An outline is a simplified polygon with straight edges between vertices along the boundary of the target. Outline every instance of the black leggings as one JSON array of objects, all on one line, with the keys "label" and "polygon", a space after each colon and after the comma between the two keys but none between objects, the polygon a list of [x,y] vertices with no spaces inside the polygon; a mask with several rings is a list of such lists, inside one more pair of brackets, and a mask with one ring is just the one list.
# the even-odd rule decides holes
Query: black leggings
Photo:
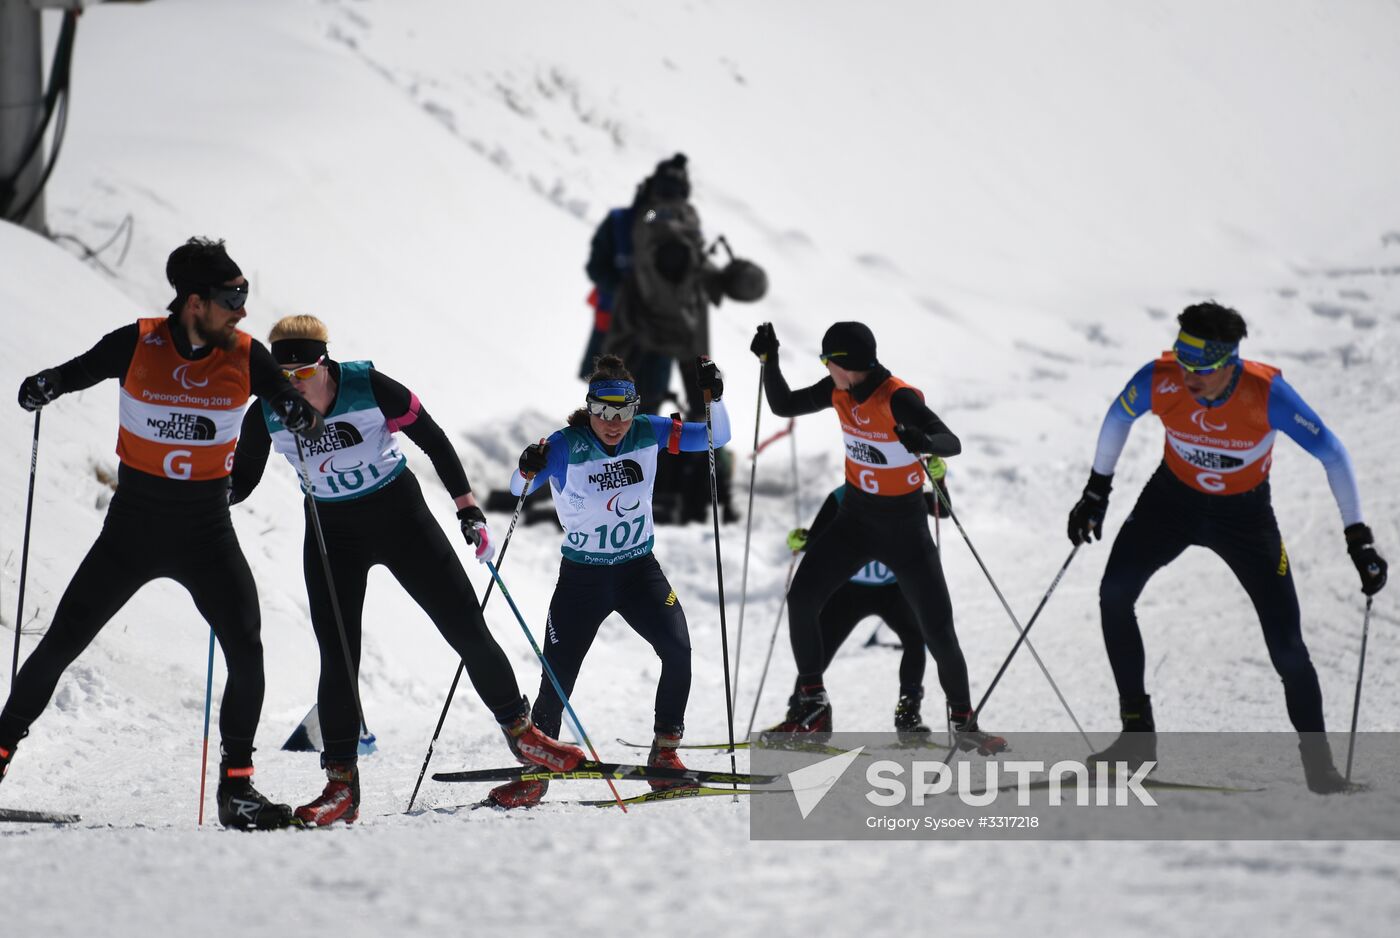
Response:
[{"label": "black leggings", "polygon": [[[19,672],[0,718],[0,746],[11,748],[45,709],[64,670],[85,650],[98,633],[143,585],[158,578],[171,578],[189,590],[197,608],[213,630],[223,652],[228,674],[219,714],[219,728],[227,761],[234,767],[249,767],[264,694],[264,680],[259,611],[255,583],[232,526],[225,494],[188,503],[163,501],[119,487],[111,502],[103,529],[77,570],[55,610],[48,630]],[[201,645],[191,640],[191,655]]]},{"label": "black leggings", "polygon": [[[655,556],[649,554],[619,565],[585,565],[562,559],[558,581],[551,601],[543,653],[566,694],[572,694],[580,667],[601,625],[608,615],[616,611],[639,635],[651,644],[662,664],[655,697],[655,723],[658,728],[682,730],[691,681],[691,650],[685,614]],[[545,674],[533,710],[534,723],[545,733],[558,737],[564,705]]]},{"label": "black leggings", "polygon": [[[520,711],[520,693],[510,663],[486,626],[476,594],[444,532],[426,506],[417,479],[407,470],[382,490],[345,503],[317,503],[354,672],[358,674],[361,650],[362,616],[368,573],[375,564],[383,564],[430,618],[461,659],[478,694],[499,721]],[[326,758],[349,762],[355,758],[360,730],[355,691],[351,683],[315,536],[308,522],[304,543],[303,560],[312,622],[321,654],[318,702]]]},{"label": "black leggings", "polygon": [[879,618],[899,637],[902,647],[899,671],[900,692],[914,694],[921,692],[928,656],[916,615],[896,583],[876,585],[846,581],[831,597],[818,617],[824,652],[824,669],[829,667],[841,646],[860,622],[871,617]]},{"label": "black leggings", "polygon": [[803,685],[821,684],[824,669],[831,659],[820,625],[821,612],[835,592],[871,559],[884,563],[897,578],[897,586],[916,615],[923,641],[936,661],[940,683],[949,703],[956,708],[970,708],[970,692],[966,665],[954,628],[952,610],[937,550],[928,528],[928,510],[921,492],[900,496],[874,496],[850,487],[831,525],[810,543],[789,590],[790,637],[798,671],[798,682]]},{"label": "black leggings", "polygon": [[1258,615],[1271,662],[1282,680],[1289,718],[1299,732],[1325,732],[1321,690],[1301,632],[1300,615],[1292,573],[1271,505],[1268,482],[1244,494],[1225,496],[1200,493],[1181,482],[1163,465],[1154,473],[1115,540],[1099,591],[1103,634],[1120,697],[1129,698],[1145,695],[1145,652],[1134,605],[1150,577],[1192,545],[1210,549],[1224,560],[1249,595]]}]

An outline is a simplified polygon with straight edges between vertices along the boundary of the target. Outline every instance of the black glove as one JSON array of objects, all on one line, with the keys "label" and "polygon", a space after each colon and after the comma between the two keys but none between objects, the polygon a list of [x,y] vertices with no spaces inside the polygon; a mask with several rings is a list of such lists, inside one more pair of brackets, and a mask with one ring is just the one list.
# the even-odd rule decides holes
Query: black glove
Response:
[{"label": "black glove", "polygon": [[763,323],[758,326],[750,347],[752,352],[763,361],[776,358],[780,346],[773,327],[771,323]]},{"label": "black glove", "polygon": [[1378,593],[1386,583],[1388,566],[1385,560],[1379,555],[1374,546],[1372,533],[1368,526],[1362,523],[1357,523],[1347,527],[1344,531],[1348,552],[1361,578],[1362,592],[1369,597]]},{"label": "black glove", "polygon": [[1100,474],[1091,470],[1091,474],[1080,499],[1070,512],[1068,522],[1068,536],[1072,543],[1076,546],[1095,539],[1102,539],[1102,528],[1112,486],[1112,476]]},{"label": "black glove", "polygon": [[699,389],[703,392],[708,391],[711,400],[716,401],[720,399],[724,389],[723,376],[714,361],[705,356],[700,356],[697,361],[698,383]]},{"label": "black glove", "polygon": [[321,414],[314,408],[298,393],[290,392],[274,402],[273,407],[286,429],[306,440],[314,440],[320,438],[325,430],[325,423]]},{"label": "black glove", "polygon": [[456,514],[464,537],[473,550],[476,558],[480,563],[486,563],[492,560],[496,552],[496,546],[488,531],[487,522],[483,512],[478,506],[473,505],[459,509]]},{"label": "black glove", "polygon": [[60,374],[57,368],[50,368],[25,379],[21,384],[18,395],[19,404],[25,411],[34,412],[60,395]]},{"label": "black glove", "polygon": [[896,436],[902,445],[912,453],[929,453],[933,447],[933,443],[927,434],[919,428],[898,424],[894,428]]},{"label": "black glove", "polygon": [[457,511],[456,515],[459,521],[463,536],[471,546],[476,547],[481,543],[481,531],[487,526],[487,521],[482,510],[477,506],[468,506]]},{"label": "black glove", "polygon": [[528,478],[532,477],[545,468],[547,464],[549,449],[549,444],[545,440],[538,443],[533,443],[526,447],[519,459],[518,465],[521,475]]}]

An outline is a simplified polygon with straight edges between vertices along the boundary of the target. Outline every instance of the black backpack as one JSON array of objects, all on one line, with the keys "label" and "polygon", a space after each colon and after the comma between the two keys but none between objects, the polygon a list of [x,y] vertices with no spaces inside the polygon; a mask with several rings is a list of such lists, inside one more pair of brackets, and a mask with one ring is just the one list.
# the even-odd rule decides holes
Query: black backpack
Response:
[{"label": "black backpack", "polygon": [[704,282],[710,273],[698,213],[688,201],[666,201],[638,208],[632,229],[632,264],[623,302],[623,330],[636,335],[640,345],[652,351],[678,358],[691,357],[705,351],[708,301]]}]

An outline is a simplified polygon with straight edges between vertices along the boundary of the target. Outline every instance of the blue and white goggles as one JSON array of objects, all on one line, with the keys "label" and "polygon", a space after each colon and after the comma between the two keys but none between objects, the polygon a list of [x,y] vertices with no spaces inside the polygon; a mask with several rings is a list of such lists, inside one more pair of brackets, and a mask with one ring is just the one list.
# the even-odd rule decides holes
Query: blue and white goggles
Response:
[{"label": "blue and white goggles", "polygon": [[1173,347],[1174,357],[1179,365],[1188,372],[1199,375],[1210,375],[1229,365],[1239,362],[1239,344],[1216,340],[1204,340],[1181,331]]},{"label": "blue and white goggles", "polygon": [[586,400],[588,412],[606,421],[629,420],[634,419],[640,408],[640,399],[634,383],[617,379],[608,379],[590,383]]}]

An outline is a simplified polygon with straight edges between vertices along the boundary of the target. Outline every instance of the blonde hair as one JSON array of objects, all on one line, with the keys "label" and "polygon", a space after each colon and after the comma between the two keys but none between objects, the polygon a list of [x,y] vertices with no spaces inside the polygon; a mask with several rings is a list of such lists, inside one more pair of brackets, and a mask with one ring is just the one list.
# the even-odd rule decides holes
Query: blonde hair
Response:
[{"label": "blonde hair", "polygon": [[306,314],[282,317],[273,327],[268,336],[269,343],[287,339],[302,339],[328,342],[329,334],[326,325],[317,317]]}]

